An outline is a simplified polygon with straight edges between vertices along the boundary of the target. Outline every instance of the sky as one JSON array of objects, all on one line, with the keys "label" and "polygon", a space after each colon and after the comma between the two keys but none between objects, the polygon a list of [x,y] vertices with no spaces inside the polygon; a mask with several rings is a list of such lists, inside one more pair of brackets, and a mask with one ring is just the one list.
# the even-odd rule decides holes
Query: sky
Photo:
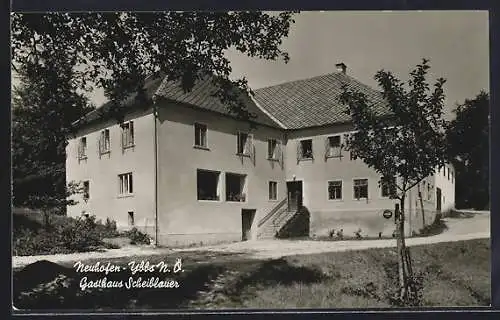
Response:
[{"label": "sky", "polygon": [[[335,64],[341,62],[347,65],[347,73],[362,82],[378,89],[378,85],[373,78],[377,71],[383,69],[393,72],[400,80],[407,81],[409,72],[425,58],[429,58],[431,67],[428,79],[432,81],[440,77],[447,79],[444,89],[446,96],[446,118],[450,117],[452,109],[467,98],[472,98],[482,90],[489,91],[489,24],[487,11],[399,11],[395,12],[375,11],[306,11],[296,15],[288,37],[284,40],[282,48],[289,53],[291,59],[287,65],[281,61],[269,61],[248,57],[235,51],[228,51],[226,55],[229,59],[233,69],[232,78],[246,77],[251,88],[255,89],[276,84],[335,72]],[[97,90],[89,95],[92,102],[98,106],[105,102],[102,90]]]}]

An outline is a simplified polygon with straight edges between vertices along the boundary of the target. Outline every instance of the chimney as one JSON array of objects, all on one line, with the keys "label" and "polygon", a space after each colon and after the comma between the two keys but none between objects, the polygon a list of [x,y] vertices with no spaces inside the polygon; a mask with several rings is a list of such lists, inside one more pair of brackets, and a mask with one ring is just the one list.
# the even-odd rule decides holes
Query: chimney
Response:
[{"label": "chimney", "polygon": [[341,73],[346,74],[347,66],[342,62],[340,63],[338,63],[335,65],[338,72],[343,72]]}]

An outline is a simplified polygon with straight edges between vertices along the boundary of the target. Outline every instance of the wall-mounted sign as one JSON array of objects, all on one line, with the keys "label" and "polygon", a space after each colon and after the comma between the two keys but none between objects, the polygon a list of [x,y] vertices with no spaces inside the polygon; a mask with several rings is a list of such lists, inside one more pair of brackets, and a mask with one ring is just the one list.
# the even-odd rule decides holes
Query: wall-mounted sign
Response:
[{"label": "wall-mounted sign", "polygon": [[392,211],[387,209],[383,211],[383,217],[387,219],[390,219],[392,216]]}]

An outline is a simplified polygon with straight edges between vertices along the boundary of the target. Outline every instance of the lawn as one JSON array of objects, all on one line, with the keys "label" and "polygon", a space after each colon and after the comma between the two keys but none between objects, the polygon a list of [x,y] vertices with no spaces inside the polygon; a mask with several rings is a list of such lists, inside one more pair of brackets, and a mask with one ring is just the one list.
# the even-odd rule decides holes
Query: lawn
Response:
[{"label": "lawn", "polygon": [[[389,307],[393,306],[388,296],[395,288],[396,255],[393,248],[294,256],[279,259],[259,260],[249,259],[239,255],[201,252],[174,253],[170,256],[134,257],[123,259],[110,259],[111,263],[124,266],[131,260],[147,260],[151,263],[162,261],[173,263],[178,258],[182,258],[183,271],[169,277],[179,282],[179,288],[123,289],[116,288],[79,290],[79,281],[84,275],[93,280],[104,275],[88,274],[77,274],[71,266],[61,266],[45,262],[39,262],[14,273],[14,301],[17,308],[52,309],[70,308],[106,310],[113,309],[177,309],[181,308],[198,309],[251,308],[340,308]],[[490,302],[490,239],[482,239],[412,247],[413,271],[423,275],[422,306],[487,306]],[[126,280],[130,275],[130,270],[106,275],[108,280]],[[166,275],[154,272],[135,274],[144,278],[157,276],[163,279]],[[85,261],[90,264],[96,261]]]}]

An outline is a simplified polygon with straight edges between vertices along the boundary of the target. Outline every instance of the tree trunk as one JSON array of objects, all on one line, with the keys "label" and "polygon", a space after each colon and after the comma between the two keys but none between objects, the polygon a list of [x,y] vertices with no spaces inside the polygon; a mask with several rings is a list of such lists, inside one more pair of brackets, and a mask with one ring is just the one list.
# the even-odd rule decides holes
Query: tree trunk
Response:
[{"label": "tree trunk", "polygon": [[407,276],[405,259],[406,247],[405,242],[404,223],[405,219],[404,210],[405,199],[404,195],[401,199],[400,204],[399,220],[397,223],[397,230],[398,235],[397,242],[398,264],[399,287],[400,289],[400,301],[406,301],[408,292],[407,280]]}]

